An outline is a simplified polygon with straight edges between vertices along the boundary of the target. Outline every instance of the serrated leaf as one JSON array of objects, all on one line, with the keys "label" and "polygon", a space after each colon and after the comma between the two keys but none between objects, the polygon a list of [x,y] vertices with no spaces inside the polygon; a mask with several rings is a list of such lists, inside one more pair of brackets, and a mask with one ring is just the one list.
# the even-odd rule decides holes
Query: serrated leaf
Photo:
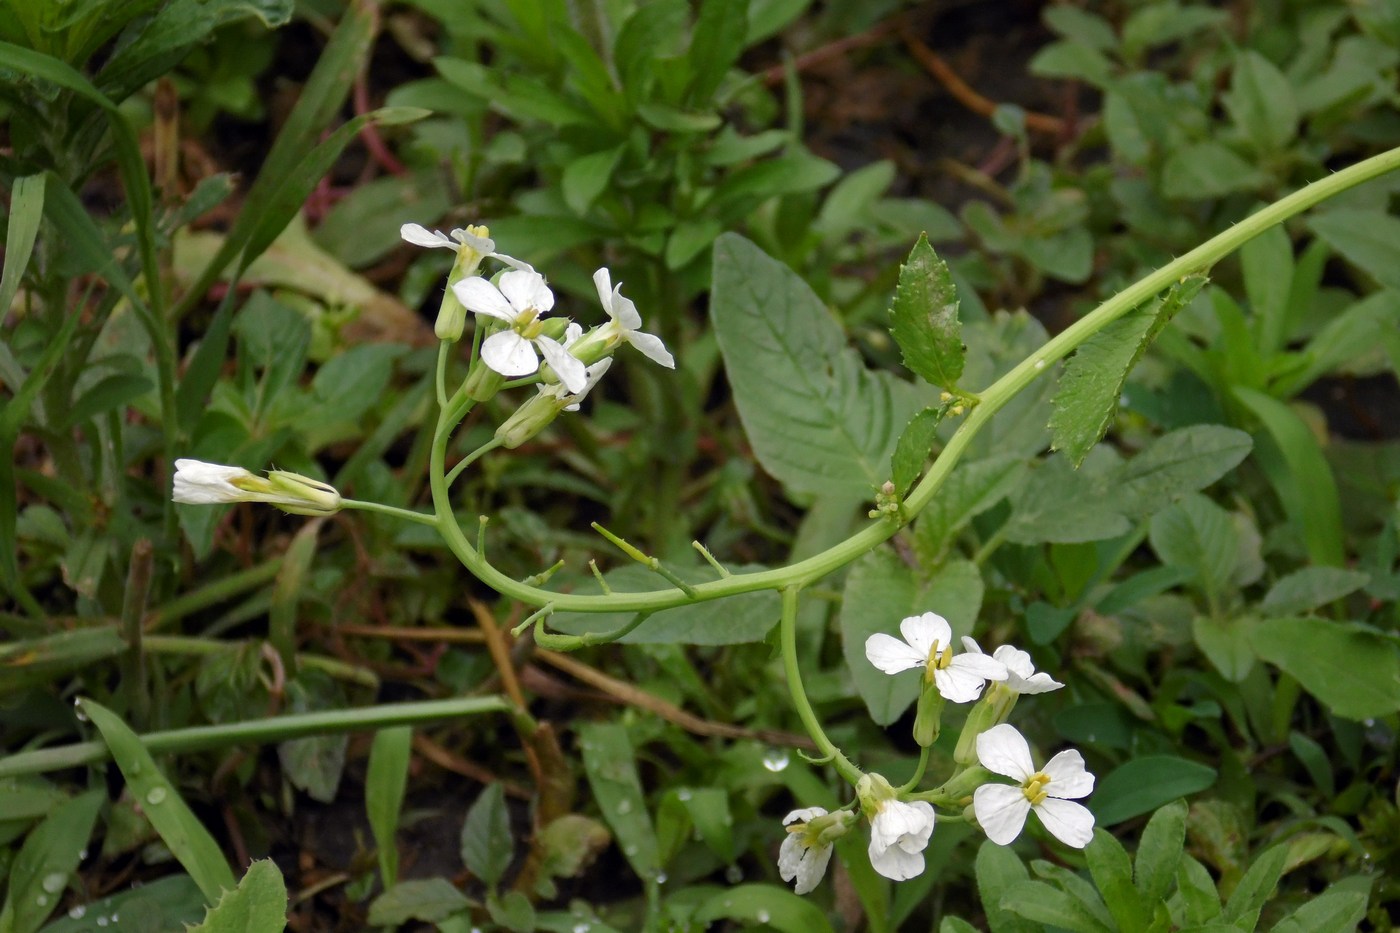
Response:
[{"label": "serrated leaf", "polygon": [[892,459],[891,468],[892,480],[897,494],[903,496],[922,472],[936,437],[936,433],[941,417],[940,409],[927,408],[915,415],[900,435]]},{"label": "serrated leaf", "polygon": [[252,862],[236,889],[224,893],[217,905],[209,909],[203,922],[189,929],[188,933],[278,933],[285,929],[288,898],[282,874],[271,860],[264,859]]},{"label": "serrated leaf", "polygon": [[804,281],[744,238],[728,233],[717,240],[714,250],[714,287],[710,310],[740,419],[762,467],[794,491],[819,495],[868,496],[888,478],[887,465],[899,431],[920,406],[915,388],[885,372],[871,372],[847,343],[843,330]]},{"label": "serrated leaf", "polygon": [[1050,422],[1053,449],[1063,450],[1078,468],[1089,451],[1104,435],[1114,418],[1127,376],[1156,336],[1178,311],[1192,301],[1209,280],[1203,275],[1196,274],[1185,277],[1152,305],[1141,307],[1111,323],[1081,345],[1067,363],[1052,403],[1054,408]]},{"label": "serrated leaf", "polygon": [[504,875],[514,855],[514,842],[510,829],[508,812],[505,804],[503,784],[496,782],[487,786],[468,810],[461,833],[461,856],[467,867],[490,888],[494,889]]},{"label": "serrated leaf", "polygon": [[445,878],[437,877],[429,879],[400,882],[387,890],[371,903],[367,922],[373,926],[397,926],[410,920],[418,920],[430,923],[436,923],[471,906],[471,902]]},{"label": "serrated leaf", "polygon": [[929,243],[926,235],[921,235],[900,272],[895,298],[890,311],[892,335],[899,346],[905,365],[928,382],[949,391],[955,391],[965,363],[965,351],[962,343],[956,291],[946,263],[939,258]]}]

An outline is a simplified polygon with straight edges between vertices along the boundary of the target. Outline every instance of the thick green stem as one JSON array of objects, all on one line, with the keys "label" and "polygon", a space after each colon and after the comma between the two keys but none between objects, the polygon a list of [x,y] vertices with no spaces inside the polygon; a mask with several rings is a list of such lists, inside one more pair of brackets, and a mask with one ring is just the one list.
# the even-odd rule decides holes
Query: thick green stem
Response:
[{"label": "thick green stem", "polygon": [[787,587],[782,592],[782,613],[780,623],[780,641],[785,674],[794,706],[804,726],[824,756],[830,760],[844,779],[854,786],[864,773],[846,757],[827,736],[809,701],[802,683],[797,657],[796,638],[796,620],[799,588]]},{"label": "thick green stem", "polygon": [[[150,733],[141,737],[142,744],[153,754],[190,752],[235,745],[277,742],[314,735],[359,731],[369,731],[392,726],[420,725],[487,713],[511,713],[513,709],[507,697],[487,696],[378,706],[352,710],[339,710],[282,716],[229,724],[195,727]],[[109,758],[107,746],[99,740],[13,754],[0,760],[0,779],[47,772],[97,763]]]}]

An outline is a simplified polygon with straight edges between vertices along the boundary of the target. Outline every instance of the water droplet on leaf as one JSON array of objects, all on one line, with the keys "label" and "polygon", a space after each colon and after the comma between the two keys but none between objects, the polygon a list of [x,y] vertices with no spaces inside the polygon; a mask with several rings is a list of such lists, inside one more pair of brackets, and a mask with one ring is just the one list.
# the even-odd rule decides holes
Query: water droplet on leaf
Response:
[{"label": "water droplet on leaf", "polygon": [[153,805],[158,805],[166,799],[167,791],[162,787],[158,786],[152,788],[146,795],[145,799],[148,804]]},{"label": "water droplet on leaf", "polygon": [[764,755],[762,760],[765,768],[771,772],[777,773],[782,771],[788,766],[790,759],[788,752],[784,749],[780,749],[775,748],[767,751]]}]

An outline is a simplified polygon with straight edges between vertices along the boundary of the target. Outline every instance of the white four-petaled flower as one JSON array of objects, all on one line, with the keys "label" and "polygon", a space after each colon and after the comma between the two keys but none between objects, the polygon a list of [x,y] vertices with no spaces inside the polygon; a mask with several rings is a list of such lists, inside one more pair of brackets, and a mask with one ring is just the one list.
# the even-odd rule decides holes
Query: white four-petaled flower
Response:
[{"label": "white four-petaled flower", "polygon": [[[1007,690],[1016,694],[1029,695],[1047,692],[1062,688],[1064,684],[1057,682],[1046,672],[1036,672],[1030,653],[1010,645],[1002,645],[995,649],[991,657],[1005,666],[1008,675],[1002,686]],[[981,649],[972,638],[964,636],[962,640],[965,650],[970,653],[982,654]]]},{"label": "white four-petaled flower", "polygon": [[492,370],[508,378],[530,375],[538,369],[541,354],[569,392],[579,393],[588,381],[584,363],[566,351],[560,343],[543,332],[541,316],[553,307],[554,297],[542,276],[533,271],[512,270],[501,274],[499,287],[484,278],[473,276],[458,281],[452,285],[454,294],[467,310],[505,322],[507,327],[488,336],[481,345],[480,358]]},{"label": "white four-petaled flower", "polygon": [[977,736],[977,756],[983,768],[1018,781],[1020,786],[989,783],[978,787],[973,793],[973,808],[977,821],[992,842],[1002,845],[1010,844],[1021,831],[1028,813],[1033,810],[1049,832],[1067,845],[1083,849],[1093,838],[1094,816],[1087,808],[1070,800],[1088,795],[1094,787],[1094,776],[1085,769],[1083,758],[1077,750],[1062,751],[1049,760],[1042,770],[1035,770],[1027,741],[1012,725],[1002,723]]},{"label": "white four-petaled flower", "polygon": [[784,881],[795,882],[794,891],[798,894],[805,894],[813,890],[823,877],[832,854],[832,844],[821,841],[820,834],[811,832],[808,824],[815,819],[826,815],[827,811],[819,806],[791,811],[782,821],[789,830],[779,849],[778,864],[780,875]]},{"label": "white four-petaled flower", "polygon": [[407,242],[425,248],[448,248],[460,253],[463,247],[469,248],[480,257],[495,258],[516,269],[528,271],[534,271],[532,266],[510,256],[495,251],[495,242],[487,234],[488,227],[480,226],[469,226],[465,228],[455,228],[448,234],[428,229],[418,223],[406,223],[401,225],[401,238]]},{"label": "white four-petaled flower", "polygon": [[876,811],[871,818],[871,836],[868,853],[872,866],[883,876],[898,881],[912,878],[922,873],[925,864],[923,852],[934,830],[935,812],[931,804],[925,801],[905,802],[893,798],[875,802]]},{"label": "white four-petaled flower", "polygon": [[883,672],[891,675],[915,668],[924,668],[926,678],[931,678],[939,693],[949,701],[957,703],[971,702],[977,699],[986,681],[1005,681],[1008,675],[1005,665],[994,658],[980,653],[953,655],[951,626],[943,617],[930,611],[918,616],[907,617],[899,623],[903,641],[883,633],[871,634],[865,645],[866,655],[871,664]]},{"label": "white four-petaled flower", "polygon": [[611,285],[609,269],[603,267],[594,272],[593,280],[603,307],[611,320],[599,330],[611,340],[629,343],[650,359],[667,368],[675,369],[675,360],[659,337],[639,330],[642,320],[633,302],[621,295],[621,284],[615,287]]}]

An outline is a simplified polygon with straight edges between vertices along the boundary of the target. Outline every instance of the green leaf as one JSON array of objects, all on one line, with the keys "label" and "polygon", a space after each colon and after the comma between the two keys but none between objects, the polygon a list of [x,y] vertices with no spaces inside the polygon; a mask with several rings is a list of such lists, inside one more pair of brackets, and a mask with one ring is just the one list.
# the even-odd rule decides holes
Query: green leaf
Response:
[{"label": "green leaf", "polygon": [[1157,512],[1182,496],[1208,487],[1244,460],[1254,445],[1248,433],[1219,425],[1193,425],[1172,431],[1156,439],[1145,449],[1113,471],[1105,481],[1105,488],[1112,490],[1116,507],[1126,516],[1144,516]]},{"label": "green leaf", "polygon": [[1215,884],[1208,870],[1189,853],[1182,856],[1177,873],[1177,889],[1184,903],[1186,919],[1189,924],[1204,924],[1220,916],[1221,905]]},{"label": "green leaf", "polygon": [[1305,567],[1278,580],[1270,589],[1260,604],[1260,608],[1266,615],[1277,616],[1297,615],[1332,603],[1364,587],[1370,580],[1370,576],[1363,572],[1334,567]]},{"label": "green leaf", "polygon": [[900,271],[898,287],[890,312],[892,335],[899,346],[905,366],[928,382],[949,391],[955,391],[965,363],[956,291],[947,266],[936,254],[925,235],[921,235]]},{"label": "green leaf", "polygon": [[[636,629],[617,641],[630,644],[669,644],[714,645],[760,642],[778,621],[779,596],[770,590],[737,595],[729,598],[692,603],[655,613]],[[634,617],[629,613],[576,613],[558,612],[549,617],[548,625],[559,631],[574,635],[614,630]],[[610,589],[615,592],[643,592],[657,589],[664,582],[655,573],[637,564],[627,564],[604,574]],[[668,564],[666,568],[690,584],[712,581],[718,574],[709,566],[674,567]],[[595,594],[603,592],[591,577],[575,586],[573,592]],[[729,567],[732,572],[741,573],[764,569],[753,565]]]},{"label": "green leaf", "polygon": [[1198,647],[1225,679],[1233,683],[1244,683],[1254,666],[1255,656],[1251,643],[1251,633],[1258,623],[1257,619],[1248,617],[1226,618],[1214,618],[1207,616],[1198,616],[1192,622],[1192,635]]},{"label": "green leaf", "polygon": [[[341,734],[321,734],[280,742],[277,747],[278,757],[286,779],[318,802],[329,803],[334,800],[345,765],[348,736]],[[334,703],[339,699],[328,679],[315,670],[306,669],[295,679],[288,681],[286,689],[290,711],[298,713],[310,712],[318,707]]]},{"label": "green leaf", "polygon": [[1007,892],[1018,883],[1029,880],[1029,874],[1020,857],[1010,849],[986,840],[978,849],[975,861],[976,880],[979,896],[991,933],[1038,933],[1039,928],[1006,908],[1005,904]]},{"label": "green leaf", "polygon": [[840,238],[878,219],[876,204],[894,181],[896,170],[892,162],[882,159],[847,174],[833,187],[824,200],[813,227],[829,238]]},{"label": "green leaf", "polygon": [[1002,907],[1026,919],[1080,933],[1114,933],[1077,900],[1064,892],[1044,882],[1027,880],[1013,885],[1002,898]]},{"label": "green leaf", "polygon": [[413,731],[411,727],[404,726],[377,730],[370,752],[365,787],[366,811],[377,848],[382,884],[387,889],[397,882],[398,860],[396,834],[407,781]]},{"label": "green leaf", "polygon": [[688,55],[692,83],[688,92],[688,102],[695,107],[706,107],[725,76],[738,59],[744,48],[748,24],[749,0],[704,0],[692,32],[692,40]]},{"label": "green leaf", "polygon": [[101,933],[147,933],[151,931],[182,931],[198,922],[208,909],[203,896],[195,882],[187,874],[177,874],[158,879],[137,888],[130,888],[119,893],[75,906],[68,915],[44,926],[41,933],[96,933],[95,917],[118,917]]},{"label": "green leaf", "polygon": [[1121,765],[1098,782],[1090,805],[1100,825],[1112,825],[1151,811],[1167,802],[1204,790],[1214,784],[1217,772],[1213,768],[1178,757],[1166,755],[1151,755],[1138,758]]},{"label": "green leaf", "polygon": [[1244,48],[1236,53],[1230,89],[1223,97],[1224,105],[1235,124],[1243,133],[1257,153],[1264,155],[1284,149],[1297,133],[1299,113],[1293,88],[1286,76],[1271,62],[1255,51]]},{"label": "green leaf", "polygon": [[887,373],[869,371],[847,343],[843,331],[810,288],[788,268],[766,256],[757,246],[732,233],[718,239],[714,251],[714,287],[710,310],[739,415],[761,466],[794,491],[819,495],[868,496],[888,478],[887,465],[899,431],[920,405],[912,387]]},{"label": "green leaf", "polygon": [[1079,347],[1066,365],[1053,401],[1054,410],[1050,422],[1053,437],[1052,448],[1065,451],[1077,468],[1082,463],[1089,450],[1104,436],[1115,415],[1128,375],[1160,331],[1179,310],[1191,302],[1209,280],[1204,275],[1191,275],[1171,287],[1167,294],[1150,306],[1143,306],[1108,325]]},{"label": "green leaf", "polygon": [[1341,522],[1340,500],[1334,476],[1318,441],[1305,421],[1288,405],[1258,391],[1241,386],[1234,386],[1232,392],[1263,424],[1270,444],[1262,444],[1263,438],[1256,438],[1260,463],[1293,522],[1297,524],[1313,563],[1338,566],[1344,562],[1345,552]]},{"label": "green leaf", "polygon": [[371,903],[367,922],[373,926],[396,927],[412,919],[434,924],[471,906],[471,902],[445,878],[435,877],[430,879],[402,881],[387,890]]},{"label": "green leaf", "polygon": [[699,905],[690,920],[704,927],[716,921],[728,919],[753,924],[760,924],[785,933],[832,933],[832,927],[823,910],[811,901],[796,895],[788,889],[768,884],[744,884],[718,892]]},{"label": "green leaf", "polygon": [[1117,511],[1115,501],[1104,494],[1095,476],[1085,471],[1076,471],[1065,457],[1053,457],[1039,463],[1027,482],[1018,489],[1012,500],[1012,514],[1005,527],[1006,540],[1017,544],[1062,543],[1079,543],[1113,538],[1126,533],[1131,527],[1127,519]]},{"label": "green leaf", "polygon": [[159,769],[139,738],[116,714],[90,699],[83,698],[78,701],[80,710],[88,716],[97,728],[121,771],[133,796],[141,803],[144,813],[171,852],[199,886],[208,901],[217,902],[224,891],[236,888],[235,878],[217,843],[195,816],[170,782]]},{"label": "green leaf", "polygon": [[1358,892],[1329,890],[1315,896],[1272,927],[1271,933],[1351,933],[1366,916],[1368,900],[1366,893]]},{"label": "green leaf", "polygon": [[1095,828],[1092,840],[1085,850],[1086,860],[1095,885],[1119,930],[1146,930],[1150,922],[1150,904],[1133,885],[1133,868],[1127,853],[1120,842],[1110,833],[1101,828]]},{"label": "green leaf", "polygon": [[0,308],[8,313],[30,260],[44,210],[44,199],[47,176],[43,173],[14,179],[12,185],[3,264],[3,272],[0,276]]},{"label": "green leaf", "polygon": [[1308,221],[1311,229],[1349,262],[1358,267],[1382,285],[1392,288],[1400,288],[1400,219],[1382,210],[1370,208],[1348,208],[1332,210],[1314,216]]},{"label": "green leaf", "polygon": [[914,528],[915,546],[921,559],[930,564],[941,563],[956,535],[975,517],[995,505],[1014,492],[1027,475],[1027,465],[1022,458],[1009,454],[977,460],[964,460],[955,467],[933,500],[917,517]]},{"label": "green leaf", "polygon": [[33,933],[56,908],[80,860],[80,853],[86,847],[105,797],[101,790],[93,790],[61,803],[29,834],[9,868],[9,883],[6,899],[0,913],[0,929],[12,933]]},{"label": "green leaf", "polygon": [[1223,594],[1237,566],[1239,546],[1238,533],[1227,512],[1202,495],[1192,494],[1153,516],[1149,528],[1149,541],[1155,553],[1166,564],[1192,569],[1203,591],[1214,598]]},{"label": "green leaf", "polygon": [[53,429],[65,431],[82,424],[91,418],[123,407],[151,391],[154,387],[150,380],[142,376],[130,374],[113,374],[103,379],[88,389],[56,421]]},{"label": "green leaf", "polygon": [[945,565],[926,583],[920,584],[912,569],[888,549],[876,549],[853,564],[847,576],[839,622],[843,639],[843,652],[854,683],[876,723],[884,726],[896,721],[918,694],[920,671],[913,671],[891,676],[876,669],[865,656],[865,641],[878,631],[897,636],[901,619],[932,610],[948,620],[956,637],[970,633],[982,600],[984,586],[976,565],[969,561],[954,561]]},{"label": "green leaf", "polygon": [[504,786],[499,782],[494,782],[485,788],[468,811],[462,828],[460,843],[463,863],[493,891],[508,868],[514,855],[514,842],[509,823],[509,816],[504,797]]},{"label": "green leaf", "polygon": [[660,869],[658,842],[636,768],[634,750],[625,728],[615,723],[589,722],[579,726],[580,747],[593,796],[633,870],[641,878],[653,878]]},{"label": "green leaf", "polygon": [[1362,627],[1320,618],[1269,619],[1252,630],[1251,643],[1258,656],[1294,677],[1303,687],[1340,717],[1361,720],[1388,715],[1400,708],[1400,655],[1393,641]]},{"label": "green leaf", "polygon": [[270,859],[254,860],[235,890],[224,892],[217,905],[209,909],[203,922],[189,929],[189,933],[279,933],[285,929],[288,898],[282,874]]},{"label": "green leaf", "polygon": [[591,153],[574,159],[565,167],[561,177],[560,190],[568,207],[579,214],[586,214],[599,195],[608,187],[612,174],[624,152],[624,147],[620,146]]},{"label": "green leaf", "polygon": [[1381,360],[1386,342],[1400,332],[1400,289],[1383,289],[1350,306],[1327,322],[1308,343],[1302,367],[1282,374],[1270,384],[1270,394],[1280,398],[1287,398],[1297,394],[1323,376],[1338,372],[1359,375],[1371,375],[1367,361],[1371,359]]},{"label": "green leaf", "polygon": [[1225,922],[1237,924],[1243,929],[1255,929],[1260,911],[1266,901],[1270,899],[1274,889],[1285,869],[1287,861],[1287,846],[1278,845],[1270,848],[1256,857],[1231,894],[1220,918]]},{"label": "green leaf", "polygon": [[1187,814],[1187,806],[1184,800],[1177,800],[1158,809],[1149,820],[1142,833],[1134,863],[1134,883],[1145,901],[1150,905],[1165,899],[1170,891],[1183,855]]},{"label": "green leaf", "polygon": [[442,216],[451,208],[452,203],[441,173],[434,171],[422,171],[401,175],[388,175],[355,185],[344,198],[338,200],[317,226],[312,235],[315,244],[349,268],[362,268],[380,260],[402,246],[400,228],[405,219],[411,217],[425,221]]},{"label": "green leaf", "polygon": [[1195,143],[1173,151],[1164,164],[1162,174],[1162,193],[1169,198],[1188,200],[1206,200],[1217,199],[1238,191],[1253,191],[1263,186],[1267,179],[1261,171],[1221,143],[1211,141]]},{"label": "green leaf", "polygon": [[936,433],[941,417],[941,409],[928,408],[918,413],[909,423],[901,434],[892,455],[891,474],[897,495],[903,496],[922,472],[936,438]]}]

